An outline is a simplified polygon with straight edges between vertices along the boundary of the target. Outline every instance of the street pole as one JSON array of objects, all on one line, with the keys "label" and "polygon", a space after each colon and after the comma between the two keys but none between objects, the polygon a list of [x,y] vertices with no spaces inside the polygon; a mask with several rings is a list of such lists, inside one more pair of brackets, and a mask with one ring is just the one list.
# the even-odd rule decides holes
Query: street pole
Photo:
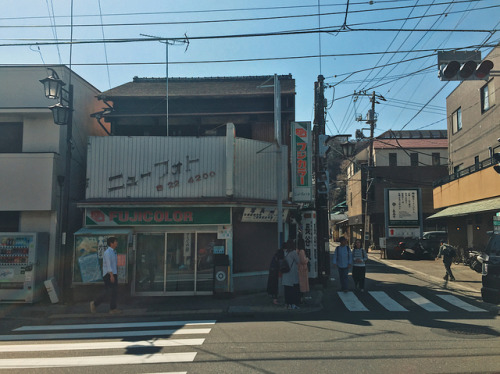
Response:
[{"label": "street pole", "polygon": [[367,166],[366,175],[365,207],[363,239],[364,247],[367,251],[371,236],[370,233],[370,221],[368,212],[369,206],[369,192],[371,184],[370,175],[370,170],[373,166],[373,142],[374,138],[375,116],[375,106],[376,100],[374,91],[371,98],[371,110],[368,115],[368,122],[370,126],[370,130],[368,162]]},{"label": "street pole", "polygon": [[282,173],[282,160],[281,137],[281,88],[279,78],[277,74],[274,74],[274,113],[275,139],[277,147],[276,158],[276,176],[277,184],[276,182],[277,204],[277,222],[278,248],[281,248],[283,241],[283,217],[282,194],[282,181],[281,177]]},{"label": "street pole", "polygon": [[316,188],[315,206],[316,208],[317,229],[318,273],[320,280],[324,282],[329,278],[330,271],[329,250],[328,219],[328,194],[320,194],[318,190],[318,177],[321,171],[327,169],[327,162],[319,155],[320,143],[320,135],[325,135],[325,130],[324,79],[323,75],[318,75],[318,80],[315,85],[315,111],[314,122],[316,125],[313,133],[315,146],[315,166]]}]

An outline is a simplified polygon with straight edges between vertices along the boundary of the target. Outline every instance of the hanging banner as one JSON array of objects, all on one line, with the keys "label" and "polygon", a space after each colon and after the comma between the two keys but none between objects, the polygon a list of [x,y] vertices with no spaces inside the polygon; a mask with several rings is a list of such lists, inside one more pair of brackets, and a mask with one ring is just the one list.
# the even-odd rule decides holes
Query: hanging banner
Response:
[{"label": "hanging banner", "polygon": [[312,157],[311,124],[310,122],[291,122],[291,154],[292,180],[293,202],[311,202],[313,198],[312,189]]}]

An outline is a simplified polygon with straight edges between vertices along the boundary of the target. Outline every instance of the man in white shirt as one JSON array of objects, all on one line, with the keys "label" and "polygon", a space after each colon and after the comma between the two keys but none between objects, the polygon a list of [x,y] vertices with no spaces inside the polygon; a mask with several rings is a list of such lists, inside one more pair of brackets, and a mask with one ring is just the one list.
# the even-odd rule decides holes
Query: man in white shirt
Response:
[{"label": "man in white shirt", "polygon": [[339,238],[340,244],[335,250],[333,257],[333,264],[338,270],[341,287],[342,292],[348,292],[348,276],[349,270],[352,266],[353,263],[351,250],[347,244],[347,240],[343,237]]},{"label": "man in white shirt", "polygon": [[103,254],[103,278],[105,289],[104,293],[102,294],[96,299],[90,302],[90,307],[91,313],[96,313],[96,307],[101,304],[104,300],[109,299],[110,301],[110,309],[109,313],[112,314],[120,313],[121,311],[117,309],[118,282],[117,269],[117,256],[116,249],[118,245],[118,241],[116,237],[108,237],[107,242],[108,247]]}]

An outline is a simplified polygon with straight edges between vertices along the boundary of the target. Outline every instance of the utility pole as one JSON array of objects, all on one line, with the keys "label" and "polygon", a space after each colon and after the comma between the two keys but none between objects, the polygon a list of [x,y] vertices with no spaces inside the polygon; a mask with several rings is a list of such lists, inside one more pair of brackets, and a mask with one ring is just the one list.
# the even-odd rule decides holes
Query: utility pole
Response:
[{"label": "utility pole", "polygon": [[[375,91],[373,91],[370,98],[371,104],[371,109],[367,112],[366,121],[370,126],[369,149],[367,166],[366,173],[365,207],[364,212],[364,227],[362,241],[363,239],[364,247],[367,250],[372,237],[370,228],[371,224],[369,216],[369,194],[372,181],[370,170],[374,167],[373,153],[374,131],[377,119],[377,116],[375,112],[375,104],[379,102],[376,101],[377,98],[386,102],[386,99],[381,95],[376,95]],[[355,93],[355,96],[368,96],[368,94],[364,92]]]},{"label": "utility pole", "polygon": [[315,96],[314,123],[315,125],[313,133],[315,149],[315,169],[316,187],[315,202],[317,225],[317,238],[318,278],[324,282],[328,280],[330,272],[329,249],[328,216],[328,194],[320,193],[318,180],[319,176],[325,172],[327,168],[327,161],[320,154],[320,135],[325,135],[325,118],[324,75],[318,75],[318,80],[315,84]]}]

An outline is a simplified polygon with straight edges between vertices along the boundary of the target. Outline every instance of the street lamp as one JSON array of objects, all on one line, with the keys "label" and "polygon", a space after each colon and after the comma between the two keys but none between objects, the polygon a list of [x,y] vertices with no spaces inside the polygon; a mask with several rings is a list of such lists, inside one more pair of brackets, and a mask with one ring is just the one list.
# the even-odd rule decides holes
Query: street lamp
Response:
[{"label": "street lamp", "polygon": [[71,166],[72,154],[72,136],[73,86],[71,83],[71,69],[70,72],[70,82],[68,86],[68,90],[64,89],[65,84],[53,69],[48,68],[49,76],[39,81],[43,84],[46,98],[51,99],[60,100],[57,104],[49,107],[53,115],[54,123],[61,126],[67,126],[66,131],[66,146],[65,169],[64,176],[57,177],[59,182],[64,184],[62,210],[63,214],[58,220],[58,232],[57,239],[61,245],[59,269],[59,278],[63,286],[63,290],[66,290],[69,282],[65,282],[65,272],[68,267],[66,263],[66,257],[70,250],[67,246],[67,236],[70,226],[69,220],[70,212],[69,206],[70,196]]}]

